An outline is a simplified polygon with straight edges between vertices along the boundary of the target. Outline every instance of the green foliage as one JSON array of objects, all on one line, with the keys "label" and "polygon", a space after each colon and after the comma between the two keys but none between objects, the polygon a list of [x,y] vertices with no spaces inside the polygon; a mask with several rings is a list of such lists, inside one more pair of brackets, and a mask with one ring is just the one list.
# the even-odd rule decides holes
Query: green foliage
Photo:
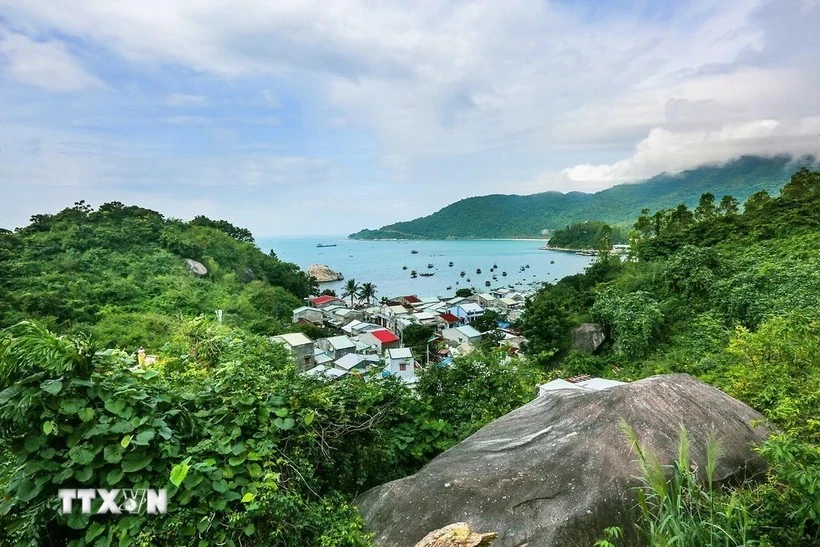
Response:
[{"label": "green foliage", "polygon": [[473,289],[467,288],[461,288],[456,290],[455,296],[465,298],[473,295],[474,293]]},{"label": "green foliage", "polygon": [[617,226],[612,227],[601,221],[586,221],[572,224],[554,232],[551,236],[549,242],[549,247],[576,249],[611,249],[613,244],[622,244],[628,242],[628,234],[625,229]]},{"label": "green foliage", "polygon": [[642,291],[638,291],[626,294],[619,294],[613,290],[604,289],[598,294],[592,311],[601,321],[605,325],[609,327],[620,352],[629,358],[641,357],[647,353],[651,347],[652,340],[657,333],[663,319],[663,313],[657,301],[653,299],[649,293]]},{"label": "green foliage", "polygon": [[[690,208],[697,206],[699,196],[705,193],[721,196],[728,194],[742,200],[758,190],[775,191],[788,181],[789,176],[796,169],[792,158],[784,157],[775,158],[745,157],[720,167],[706,166],[674,175],[661,174],[641,184],[624,184],[593,194],[548,192],[525,196],[515,195],[492,195],[463,199],[425,217],[389,225],[376,230],[363,230],[349,237],[357,239],[419,239],[543,237],[542,230],[554,229],[595,218],[611,225],[629,225],[640,213],[643,208],[655,210],[674,207],[681,203]],[[800,165],[816,165],[812,157],[796,163]]]},{"label": "green foliage", "polygon": [[460,440],[492,420],[511,411],[532,399],[540,377],[539,369],[523,358],[509,358],[501,352],[475,352],[465,357],[456,358],[450,366],[432,366],[422,371],[417,387],[418,394],[429,403],[434,414],[453,426],[456,438]]},{"label": "green foliage", "polygon": [[431,340],[436,330],[431,326],[419,324],[413,324],[406,327],[402,332],[402,342],[404,346],[411,348],[416,359],[424,361],[427,354],[427,350]]},{"label": "green foliage", "polygon": [[521,323],[521,331],[529,341],[527,350],[530,355],[537,356],[542,363],[553,355],[566,349],[570,342],[570,331],[572,324],[569,314],[552,291],[544,290],[539,292],[532,298],[527,300],[523,317]]}]

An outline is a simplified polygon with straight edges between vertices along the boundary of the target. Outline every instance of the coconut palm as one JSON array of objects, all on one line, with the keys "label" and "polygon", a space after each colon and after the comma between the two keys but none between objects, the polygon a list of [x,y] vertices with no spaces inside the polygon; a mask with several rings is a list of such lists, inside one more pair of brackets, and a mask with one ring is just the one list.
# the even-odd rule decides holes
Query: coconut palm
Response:
[{"label": "coconut palm", "polygon": [[366,299],[368,306],[371,302],[371,298],[372,300],[375,296],[377,291],[374,283],[367,282],[362,284],[358,295],[359,298]]},{"label": "coconut palm", "polygon": [[356,283],[355,279],[349,279],[346,283],[341,297],[350,297],[351,301],[351,307],[353,307],[353,298],[359,294],[360,288],[360,284]]}]

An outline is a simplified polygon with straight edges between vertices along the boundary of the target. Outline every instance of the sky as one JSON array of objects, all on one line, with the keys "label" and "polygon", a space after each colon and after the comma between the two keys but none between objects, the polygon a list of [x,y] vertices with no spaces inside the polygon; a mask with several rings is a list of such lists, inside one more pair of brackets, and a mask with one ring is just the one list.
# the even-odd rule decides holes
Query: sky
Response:
[{"label": "sky", "polygon": [[293,1],[215,0],[0,0],[0,227],[24,226],[32,214],[55,212],[81,199],[95,206],[112,199],[155,209],[170,217],[188,219],[200,213],[249,228],[257,235],[344,234],[429,214],[454,201],[477,194],[594,191],[708,163],[722,163],[746,154],[820,153],[820,32],[820,0],[645,1],[545,0]]}]

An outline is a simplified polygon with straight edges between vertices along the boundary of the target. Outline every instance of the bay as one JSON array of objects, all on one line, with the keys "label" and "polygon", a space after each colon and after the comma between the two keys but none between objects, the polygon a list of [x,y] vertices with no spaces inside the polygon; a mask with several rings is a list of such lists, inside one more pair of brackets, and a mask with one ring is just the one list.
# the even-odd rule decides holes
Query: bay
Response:
[{"label": "bay", "polygon": [[[533,290],[544,281],[553,282],[565,276],[579,273],[595,259],[564,252],[539,250],[546,242],[542,240],[476,240],[370,241],[349,240],[344,236],[317,236],[259,238],[257,243],[263,251],[273,250],[280,259],[297,264],[305,271],[311,264],[324,264],[344,275],[346,280],[355,279],[357,283],[373,282],[377,289],[377,299],[412,294],[422,297],[450,297],[460,288],[472,288],[484,293],[490,288],[512,285],[518,291]],[[320,284],[321,289],[333,289],[340,295],[345,281]],[[411,269],[420,273],[435,273],[432,277],[410,278]],[[320,244],[336,244],[336,247],[316,247]],[[495,265],[499,266],[493,273],[489,270]],[[491,281],[491,287],[484,286],[486,281]],[[465,277],[458,275],[463,269]],[[482,274],[475,273],[480,267]]]}]

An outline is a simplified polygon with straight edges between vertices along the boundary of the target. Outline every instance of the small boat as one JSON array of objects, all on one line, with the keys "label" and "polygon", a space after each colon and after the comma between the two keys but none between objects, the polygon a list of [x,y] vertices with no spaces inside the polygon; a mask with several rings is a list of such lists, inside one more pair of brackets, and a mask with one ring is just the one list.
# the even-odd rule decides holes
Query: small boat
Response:
[{"label": "small boat", "polygon": [[452,288],[452,286],[448,286],[447,285],[446,290],[451,290]]},{"label": "small boat", "polygon": [[407,270],[408,269],[406,265],[402,267],[403,270]]},{"label": "small boat", "polygon": [[451,260],[448,265],[450,266],[448,267],[453,267],[454,264]]},{"label": "small boat", "polygon": [[412,270],[410,276],[412,278],[416,278],[417,274],[416,270]]},{"label": "small boat", "polygon": [[476,271],[476,274],[481,274],[481,270],[479,267]]},{"label": "small boat", "polygon": [[461,277],[464,277],[466,275],[465,271],[461,271],[460,274]]},{"label": "small boat", "polygon": [[502,274],[502,276],[507,276],[507,272],[505,271],[503,271]]},{"label": "small boat", "polygon": [[431,277],[436,274],[434,273],[436,272],[426,272],[428,273],[423,273],[419,274],[420,276],[425,277]]},{"label": "small boat", "polygon": [[467,282],[471,282],[471,279],[469,278],[466,279]]},{"label": "small boat", "polygon": [[498,268],[497,264],[493,264],[493,269],[497,269]]},{"label": "small boat", "polygon": [[554,264],[555,262],[556,261],[552,260],[551,259],[550,264]]},{"label": "small boat", "polygon": [[431,263],[428,263],[427,268],[430,269],[434,267],[435,266]]},{"label": "small boat", "polygon": [[324,244],[320,243],[315,246],[318,248],[335,247],[338,245],[336,244]]},{"label": "small boat", "polygon": [[526,268],[530,268],[530,265],[528,264],[525,265]]},{"label": "small boat", "polygon": [[491,287],[491,283],[488,279],[486,282],[485,280],[485,286],[489,287],[490,285]]},{"label": "small boat", "polygon": [[411,250],[411,254],[418,254],[418,251],[416,250]]}]

